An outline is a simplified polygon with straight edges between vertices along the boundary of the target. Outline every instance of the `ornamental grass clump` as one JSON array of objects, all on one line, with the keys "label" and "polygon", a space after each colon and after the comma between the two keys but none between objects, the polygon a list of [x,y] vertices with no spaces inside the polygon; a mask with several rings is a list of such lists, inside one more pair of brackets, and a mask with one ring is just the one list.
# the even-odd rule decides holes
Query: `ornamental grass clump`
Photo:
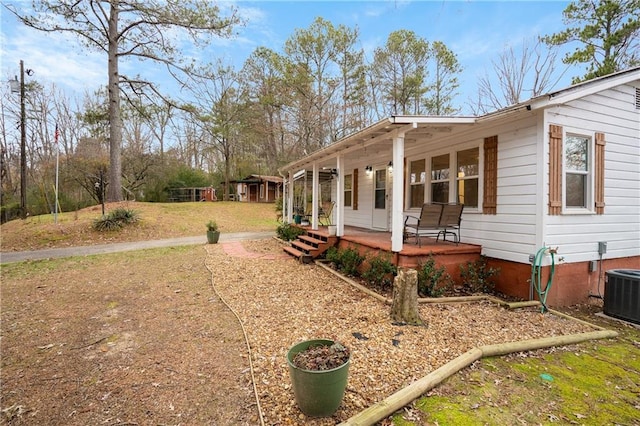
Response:
[{"label": "ornamental grass clump", "polygon": [[318,345],[312,346],[296,354],[293,360],[293,364],[297,367],[304,370],[319,371],[331,370],[341,366],[349,360],[350,354],[349,349],[336,341],[331,345]]},{"label": "ornamental grass clump", "polygon": [[130,209],[120,208],[116,208],[101,218],[94,221],[93,228],[97,231],[106,232],[120,230],[124,225],[133,224],[139,221],[139,216],[137,212]]}]

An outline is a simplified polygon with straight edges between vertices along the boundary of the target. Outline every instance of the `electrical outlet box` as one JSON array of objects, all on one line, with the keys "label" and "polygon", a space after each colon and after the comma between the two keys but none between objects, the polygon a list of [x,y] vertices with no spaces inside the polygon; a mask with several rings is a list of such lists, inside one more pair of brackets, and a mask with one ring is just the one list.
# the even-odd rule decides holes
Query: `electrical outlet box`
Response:
[{"label": "electrical outlet box", "polygon": [[534,254],[530,254],[529,257],[529,263],[533,264],[535,260],[535,256]]},{"label": "electrical outlet box", "polygon": [[601,255],[606,253],[607,251],[607,242],[598,242],[598,254],[600,254]]},{"label": "electrical outlet box", "polygon": [[595,272],[597,269],[597,261],[593,260],[591,261],[589,261],[589,272]]}]

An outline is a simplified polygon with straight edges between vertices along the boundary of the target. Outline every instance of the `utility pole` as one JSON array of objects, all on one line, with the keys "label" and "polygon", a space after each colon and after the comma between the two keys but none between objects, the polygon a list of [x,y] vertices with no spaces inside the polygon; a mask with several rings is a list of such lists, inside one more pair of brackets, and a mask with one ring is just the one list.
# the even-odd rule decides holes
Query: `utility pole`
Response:
[{"label": "utility pole", "polygon": [[[20,60],[20,80],[16,77],[12,80],[9,81],[12,93],[19,93],[20,97],[20,131],[21,135],[20,150],[21,155],[20,162],[20,172],[21,176],[20,185],[20,214],[23,219],[27,217],[26,194],[27,188],[26,181],[26,122],[25,99],[25,84],[24,79],[25,73],[23,60]],[[26,70],[27,75],[31,76],[34,72],[30,69]]]},{"label": "utility pole", "polygon": [[21,216],[23,219],[27,217],[26,196],[26,150],[26,123],[25,100],[24,66],[23,60],[20,60],[20,121],[21,143],[20,147],[21,157],[21,183],[20,181],[21,195]]}]

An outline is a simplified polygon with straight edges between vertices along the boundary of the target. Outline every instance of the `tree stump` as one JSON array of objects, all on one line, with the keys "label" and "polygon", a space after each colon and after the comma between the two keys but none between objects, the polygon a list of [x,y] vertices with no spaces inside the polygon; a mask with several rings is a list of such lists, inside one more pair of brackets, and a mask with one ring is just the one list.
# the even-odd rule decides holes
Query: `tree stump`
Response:
[{"label": "tree stump", "polygon": [[416,269],[403,268],[399,268],[398,273],[394,280],[393,293],[393,299],[391,313],[392,321],[412,325],[427,325],[420,317],[418,311],[418,275]]}]

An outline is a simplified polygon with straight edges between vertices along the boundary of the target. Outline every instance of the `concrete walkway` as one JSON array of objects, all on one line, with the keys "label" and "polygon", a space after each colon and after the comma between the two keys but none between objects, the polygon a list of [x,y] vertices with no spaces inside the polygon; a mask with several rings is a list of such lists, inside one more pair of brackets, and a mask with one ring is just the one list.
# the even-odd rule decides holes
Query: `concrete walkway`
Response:
[{"label": "concrete walkway", "polygon": [[[102,254],[145,249],[177,246],[207,244],[206,235],[201,236],[174,238],[170,239],[107,244],[62,248],[47,249],[31,251],[15,252],[6,252],[0,253],[0,263],[4,264],[9,263],[33,260]],[[273,231],[267,231],[263,232],[221,233],[219,242],[224,242],[248,240],[269,238],[275,235]]]}]

